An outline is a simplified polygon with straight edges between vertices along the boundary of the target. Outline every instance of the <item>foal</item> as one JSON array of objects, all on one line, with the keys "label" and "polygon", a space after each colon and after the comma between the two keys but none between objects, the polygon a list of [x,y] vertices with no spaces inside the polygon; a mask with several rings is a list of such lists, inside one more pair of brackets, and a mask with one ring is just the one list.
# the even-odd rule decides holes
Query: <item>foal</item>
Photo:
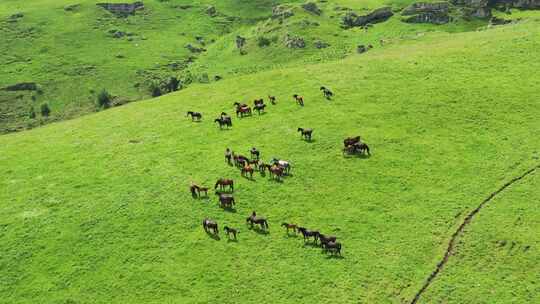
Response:
[{"label": "foal", "polygon": [[286,228],[287,232],[287,234],[289,234],[289,230],[293,230],[293,231],[296,235],[298,226],[296,224],[286,223],[282,223],[281,226]]},{"label": "foal", "polygon": [[268,95],[269,100],[272,105],[276,105],[276,98],[277,97],[273,96]]},{"label": "foal", "polygon": [[323,93],[324,97],[328,100],[330,100],[333,95],[333,94],[330,90],[323,86],[321,86],[320,89]]},{"label": "foal", "polygon": [[237,233],[239,233],[236,229],[228,227],[229,226],[225,226],[224,229],[224,230],[230,240],[230,236],[231,234],[233,235],[233,239],[236,240],[237,240]]},{"label": "foal", "polygon": [[295,99],[296,103],[297,103],[301,106],[304,106],[304,101],[303,97],[298,95],[299,94],[294,94],[293,97]]},{"label": "foal", "polygon": [[186,115],[186,117],[191,116],[192,121],[196,121],[194,120],[200,121],[202,118],[202,114],[198,112],[190,111],[188,111]]}]

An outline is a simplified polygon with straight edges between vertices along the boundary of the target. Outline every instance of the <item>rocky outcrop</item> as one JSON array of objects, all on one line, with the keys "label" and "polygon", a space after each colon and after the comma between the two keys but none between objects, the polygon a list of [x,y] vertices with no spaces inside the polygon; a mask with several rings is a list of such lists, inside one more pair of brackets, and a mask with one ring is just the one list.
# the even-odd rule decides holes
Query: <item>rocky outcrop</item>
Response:
[{"label": "rocky outcrop", "polygon": [[9,91],[34,91],[38,90],[38,86],[36,83],[32,82],[23,82],[8,86],[2,89],[2,90]]},{"label": "rocky outcrop", "polygon": [[301,7],[305,10],[313,14],[317,15],[321,15],[322,11],[322,10],[318,8],[316,4],[313,2],[310,2],[303,4]]},{"label": "rocky outcrop", "polygon": [[330,44],[326,42],[320,40],[316,40],[314,43],[315,48],[320,49],[326,48],[330,46]]},{"label": "rocky outcrop", "polygon": [[388,19],[394,15],[390,7],[383,7],[378,9],[377,9],[366,15],[360,16],[353,12],[347,13],[342,19],[342,27],[346,28],[350,28],[360,26],[364,26],[368,24],[372,24],[386,21]]},{"label": "rocky outcrop", "polygon": [[279,19],[277,18],[284,19],[294,16],[294,14],[290,8],[286,6],[280,5],[273,7],[272,12],[272,18],[275,19]]},{"label": "rocky outcrop", "polygon": [[490,5],[489,0],[451,0],[451,3],[457,6],[461,6],[464,17],[488,18],[491,17],[491,9]]},{"label": "rocky outcrop", "polygon": [[449,15],[449,2],[437,2],[433,3],[423,2],[418,2],[412,4],[406,8],[401,12],[401,15],[406,17],[402,19],[404,22],[413,23],[422,23],[443,24],[448,23],[451,19]]},{"label": "rocky outcrop", "polygon": [[508,20],[501,18],[496,17],[492,17],[490,20],[490,25],[495,26],[499,25],[503,25],[507,24],[512,23],[512,20]]},{"label": "rocky outcrop", "polygon": [[291,36],[287,34],[284,41],[285,41],[285,45],[286,47],[295,49],[296,48],[305,48],[306,44],[303,38],[296,36]]},{"label": "rocky outcrop", "polygon": [[98,6],[114,14],[119,17],[126,17],[130,15],[134,15],[137,10],[138,10],[144,9],[144,4],[140,1],[136,1],[138,2],[130,3],[101,3],[95,4]]},{"label": "rocky outcrop", "polygon": [[206,51],[206,49],[193,46],[192,44],[187,44],[186,47],[190,52],[195,53],[200,53]]},{"label": "rocky outcrop", "polygon": [[507,7],[509,7],[521,9],[540,9],[540,0],[493,0],[489,3],[494,3],[495,5],[500,4],[498,5],[503,5]]}]

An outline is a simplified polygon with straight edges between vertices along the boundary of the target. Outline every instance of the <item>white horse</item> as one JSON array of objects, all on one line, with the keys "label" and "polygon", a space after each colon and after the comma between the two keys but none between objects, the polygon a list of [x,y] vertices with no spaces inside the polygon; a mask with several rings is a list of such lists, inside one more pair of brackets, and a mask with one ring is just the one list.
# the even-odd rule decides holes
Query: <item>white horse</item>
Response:
[{"label": "white horse", "polygon": [[291,167],[290,163],[289,162],[284,160],[280,160],[276,158],[275,158],[271,160],[273,164],[277,164],[278,166],[283,167],[286,173],[289,174]]}]

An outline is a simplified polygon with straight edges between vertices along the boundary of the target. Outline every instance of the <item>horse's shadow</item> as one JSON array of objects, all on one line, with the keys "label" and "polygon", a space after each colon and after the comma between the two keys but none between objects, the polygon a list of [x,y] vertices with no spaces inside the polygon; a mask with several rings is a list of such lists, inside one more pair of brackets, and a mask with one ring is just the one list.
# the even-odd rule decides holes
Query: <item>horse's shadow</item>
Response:
[{"label": "horse's shadow", "polygon": [[217,241],[221,240],[220,239],[220,238],[218,234],[211,233],[210,231],[206,231],[206,234],[211,238]]},{"label": "horse's shadow", "polygon": [[249,227],[249,229],[257,233],[257,234],[264,235],[269,235],[270,232],[267,230],[261,228],[257,226],[252,226],[254,227]]},{"label": "horse's shadow", "polygon": [[312,144],[310,143],[314,143],[318,140],[314,139],[304,139],[304,142],[308,143]]},{"label": "horse's shadow", "polygon": [[315,241],[306,241],[308,242],[304,242],[303,247],[319,248],[320,248],[319,244],[314,242]]},{"label": "horse's shadow", "polygon": [[231,207],[222,207],[223,210],[230,213],[237,213],[237,210],[235,208]]},{"label": "horse's shadow", "polygon": [[367,159],[371,158],[371,154],[357,153],[359,154],[345,154],[344,157],[348,159]]},{"label": "horse's shadow", "polygon": [[329,254],[323,253],[326,254],[326,257],[324,258],[329,259],[338,259],[340,260],[346,258],[341,255],[335,254]]},{"label": "horse's shadow", "polygon": [[288,238],[298,238],[299,236],[299,235],[293,232],[294,233],[285,233],[285,237]]},{"label": "horse's shadow", "polygon": [[238,243],[238,240],[233,238],[228,238],[227,241],[228,243],[233,242],[234,243]]}]

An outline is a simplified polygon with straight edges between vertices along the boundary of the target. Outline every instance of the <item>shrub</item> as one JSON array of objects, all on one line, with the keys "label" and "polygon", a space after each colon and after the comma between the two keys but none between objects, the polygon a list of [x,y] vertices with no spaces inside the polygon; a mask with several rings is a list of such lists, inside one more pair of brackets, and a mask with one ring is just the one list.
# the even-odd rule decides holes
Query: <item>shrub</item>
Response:
[{"label": "shrub", "polygon": [[180,86],[180,81],[175,77],[171,77],[167,85],[168,92],[171,92],[178,91],[178,90]]},{"label": "shrub", "polygon": [[271,44],[271,40],[265,37],[261,37],[263,36],[257,38],[257,42],[258,46],[262,48],[265,47],[269,46]]},{"label": "shrub", "polygon": [[160,85],[156,83],[151,83],[150,88],[150,92],[152,97],[157,97],[162,95],[162,91]]},{"label": "shrub", "polygon": [[47,103],[43,103],[45,104],[41,104],[40,111],[42,116],[44,117],[48,117],[50,115],[51,111]]},{"label": "shrub", "polygon": [[108,108],[111,106],[112,98],[112,97],[107,90],[103,89],[98,95],[97,97],[97,101],[98,107],[103,108]]},{"label": "shrub", "polygon": [[28,115],[30,119],[35,119],[36,117],[36,113],[33,106],[31,107],[30,107]]}]

